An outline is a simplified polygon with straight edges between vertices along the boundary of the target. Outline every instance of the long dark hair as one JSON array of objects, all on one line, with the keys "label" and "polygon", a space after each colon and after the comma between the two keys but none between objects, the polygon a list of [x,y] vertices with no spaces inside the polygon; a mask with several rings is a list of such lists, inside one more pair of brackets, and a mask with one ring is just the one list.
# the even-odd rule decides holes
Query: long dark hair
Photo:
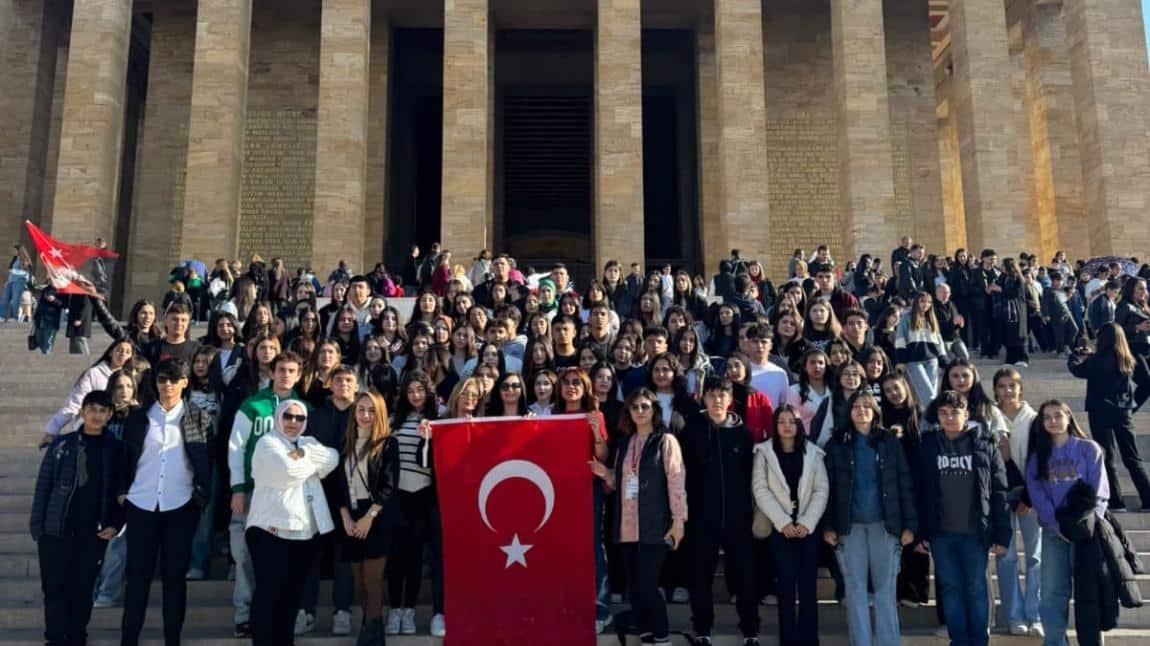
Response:
[{"label": "long dark hair", "polygon": [[[833,372],[831,369],[829,357],[825,352],[816,348],[811,348],[802,355],[800,360],[799,383],[799,398],[801,402],[807,402],[810,391],[810,379],[807,373],[807,363],[812,358],[816,358],[820,356],[824,359],[824,372],[823,381],[824,389],[830,387],[830,381],[833,376]],[[864,383],[865,381],[865,370],[864,372]]]},{"label": "long dark hair", "polygon": [[[968,359],[957,359],[950,363],[941,379],[938,391],[940,393],[950,390],[959,391],[950,382],[950,372],[957,368],[965,368],[971,371],[973,376],[970,392],[966,394],[970,419],[978,422],[988,429],[990,423],[994,416],[994,400],[986,392],[975,364]],[[937,399],[928,405],[925,416],[928,423],[937,424]]]},{"label": "long dark hair", "polygon": [[[405,372],[400,383],[400,387],[392,413],[392,425],[397,427],[401,426],[410,414],[415,413],[424,419],[433,420],[437,418],[438,412],[435,389],[428,374],[419,369]],[[425,401],[421,410],[413,409],[407,397],[408,388],[414,383],[418,383],[422,385],[425,391]]]},{"label": "long dark hair", "polygon": [[635,390],[624,399],[623,408],[618,427],[619,432],[623,435],[628,436],[636,432],[636,427],[630,415],[631,407],[638,399],[647,399],[652,408],[652,425],[654,429],[666,431],[666,423],[662,417],[662,409],[654,392],[646,387],[642,387]]},{"label": "long dark hair", "polygon": [[[893,419],[900,419],[905,415],[905,422],[901,424],[903,431],[899,436],[900,440],[903,436],[917,442],[921,437],[919,425],[919,405],[914,392],[905,376],[898,374],[888,374],[881,378],[880,382],[882,391],[880,406],[884,426],[891,427]],[[890,382],[896,382],[900,384],[907,396],[902,406],[896,406],[886,398],[885,385]]]},{"label": "long dark hair", "polygon": [[517,415],[522,416],[527,414],[526,390],[528,386],[523,376],[517,372],[501,372],[492,388],[492,393],[488,395],[484,413],[484,417],[498,417],[504,415],[504,411],[501,390],[503,384],[511,377],[517,378],[520,382],[521,386],[516,405]]},{"label": "long dark hair", "polygon": [[[882,412],[877,399],[868,389],[861,388],[850,396],[846,403],[847,405],[848,417],[855,404],[861,400],[867,400],[874,414],[870,426],[868,438],[871,442],[876,442],[881,439],[886,432],[883,426]],[[834,441],[843,442],[849,437],[853,428],[853,420],[848,419],[847,423],[835,428],[833,437]]]},{"label": "long dark hair", "polygon": [[807,433],[798,410],[793,406],[789,404],[781,404],[774,412],[771,431],[771,438],[772,446],[776,454],[784,452],[779,435],[779,422],[781,414],[786,413],[790,414],[796,426],[796,435],[794,441],[794,451],[800,454],[805,453],[807,438]]},{"label": "long dark hair", "polygon": [[[126,330],[129,336],[135,340],[142,333],[148,341],[155,341],[162,338],[163,333],[158,323],[159,321],[158,310],[152,302],[146,299],[140,299],[134,303],[130,311],[127,322]],[[141,331],[138,327],[138,313],[146,306],[152,306],[154,315],[150,329]],[[236,327],[238,332],[238,324]]]},{"label": "long dark hair", "polygon": [[1103,325],[1098,331],[1095,356],[1098,360],[1113,361],[1117,370],[1128,377],[1133,374],[1136,360],[1130,349],[1126,335],[1122,327],[1112,322]]},{"label": "long dark hair", "polygon": [[1046,480],[1049,474],[1048,467],[1049,459],[1053,449],[1053,443],[1044,425],[1044,410],[1048,407],[1054,406],[1061,407],[1068,418],[1068,435],[1082,439],[1089,439],[1078,423],[1069,406],[1063,401],[1056,399],[1052,399],[1043,402],[1037,409],[1037,413],[1031,425],[1029,443],[1031,459],[1036,460],[1036,480]]}]

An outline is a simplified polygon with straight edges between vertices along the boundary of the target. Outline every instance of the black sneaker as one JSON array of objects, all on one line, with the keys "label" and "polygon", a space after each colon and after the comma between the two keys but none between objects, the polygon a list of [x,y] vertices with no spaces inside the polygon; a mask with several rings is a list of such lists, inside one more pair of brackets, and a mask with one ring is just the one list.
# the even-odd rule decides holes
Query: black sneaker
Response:
[{"label": "black sneaker", "polygon": [[251,638],[251,633],[250,624],[246,622],[235,624],[233,635],[236,638]]}]

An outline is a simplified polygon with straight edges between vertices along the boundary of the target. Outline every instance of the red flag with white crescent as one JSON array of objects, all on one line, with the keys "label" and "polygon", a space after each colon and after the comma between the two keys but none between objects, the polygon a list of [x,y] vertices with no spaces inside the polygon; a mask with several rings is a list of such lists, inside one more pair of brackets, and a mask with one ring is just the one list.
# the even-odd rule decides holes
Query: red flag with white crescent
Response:
[{"label": "red flag with white crescent", "polygon": [[106,295],[110,283],[111,263],[120,257],[114,252],[90,246],[75,245],[59,241],[48,235],[31,222],[26,220],[25,225],[33,246],[45,268],[48,280],[60,294],[85,294],[91,296]]},{"label": "red flag with white crescent", "polygon": [[442,520],[447,646],[546,644],[556,646],[587,646],[595,643],[595,570],[592,488],[597,485],[589,467],[591,444],[586,415],[535,418],[495,418],[436,422],[433,435],[434,466]]}]

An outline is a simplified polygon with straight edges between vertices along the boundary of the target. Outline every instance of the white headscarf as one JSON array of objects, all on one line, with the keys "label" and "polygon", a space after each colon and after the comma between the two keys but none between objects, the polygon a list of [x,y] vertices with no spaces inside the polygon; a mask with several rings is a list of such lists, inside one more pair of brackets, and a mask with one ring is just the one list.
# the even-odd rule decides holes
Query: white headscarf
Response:
[{"label": "white headscarf", "polygon": [[[289,439],[283,431],[283,416],[289,407],[296,406],[302,409],[307,416],[308,408],[306,403],[300,399],[292,398],[280,402],[273,413],[274,424],[273,431],[284,440],[290,443],[298,441]],[[300,438],[306,432],[307,426],[307,421],[305,421],[300,432]]]}]

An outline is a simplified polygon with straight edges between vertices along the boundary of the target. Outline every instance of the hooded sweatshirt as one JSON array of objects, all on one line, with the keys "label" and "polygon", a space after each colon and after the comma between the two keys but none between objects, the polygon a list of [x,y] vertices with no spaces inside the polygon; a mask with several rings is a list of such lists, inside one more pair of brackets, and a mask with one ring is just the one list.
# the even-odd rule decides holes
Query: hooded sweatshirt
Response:
[{"label": "hooded sweatshirt", "polygon": [[699,510],[693,513],[687,530],[707,532],[728,530],[749,532],[752,519],[753,499],[750,485],[753,465],[753,445],[749,434],[741,418],[732,412],[719,424],[712,422],[704,410],[690,415],[679,437],[687,476],[686,485],[688,508]]}]

